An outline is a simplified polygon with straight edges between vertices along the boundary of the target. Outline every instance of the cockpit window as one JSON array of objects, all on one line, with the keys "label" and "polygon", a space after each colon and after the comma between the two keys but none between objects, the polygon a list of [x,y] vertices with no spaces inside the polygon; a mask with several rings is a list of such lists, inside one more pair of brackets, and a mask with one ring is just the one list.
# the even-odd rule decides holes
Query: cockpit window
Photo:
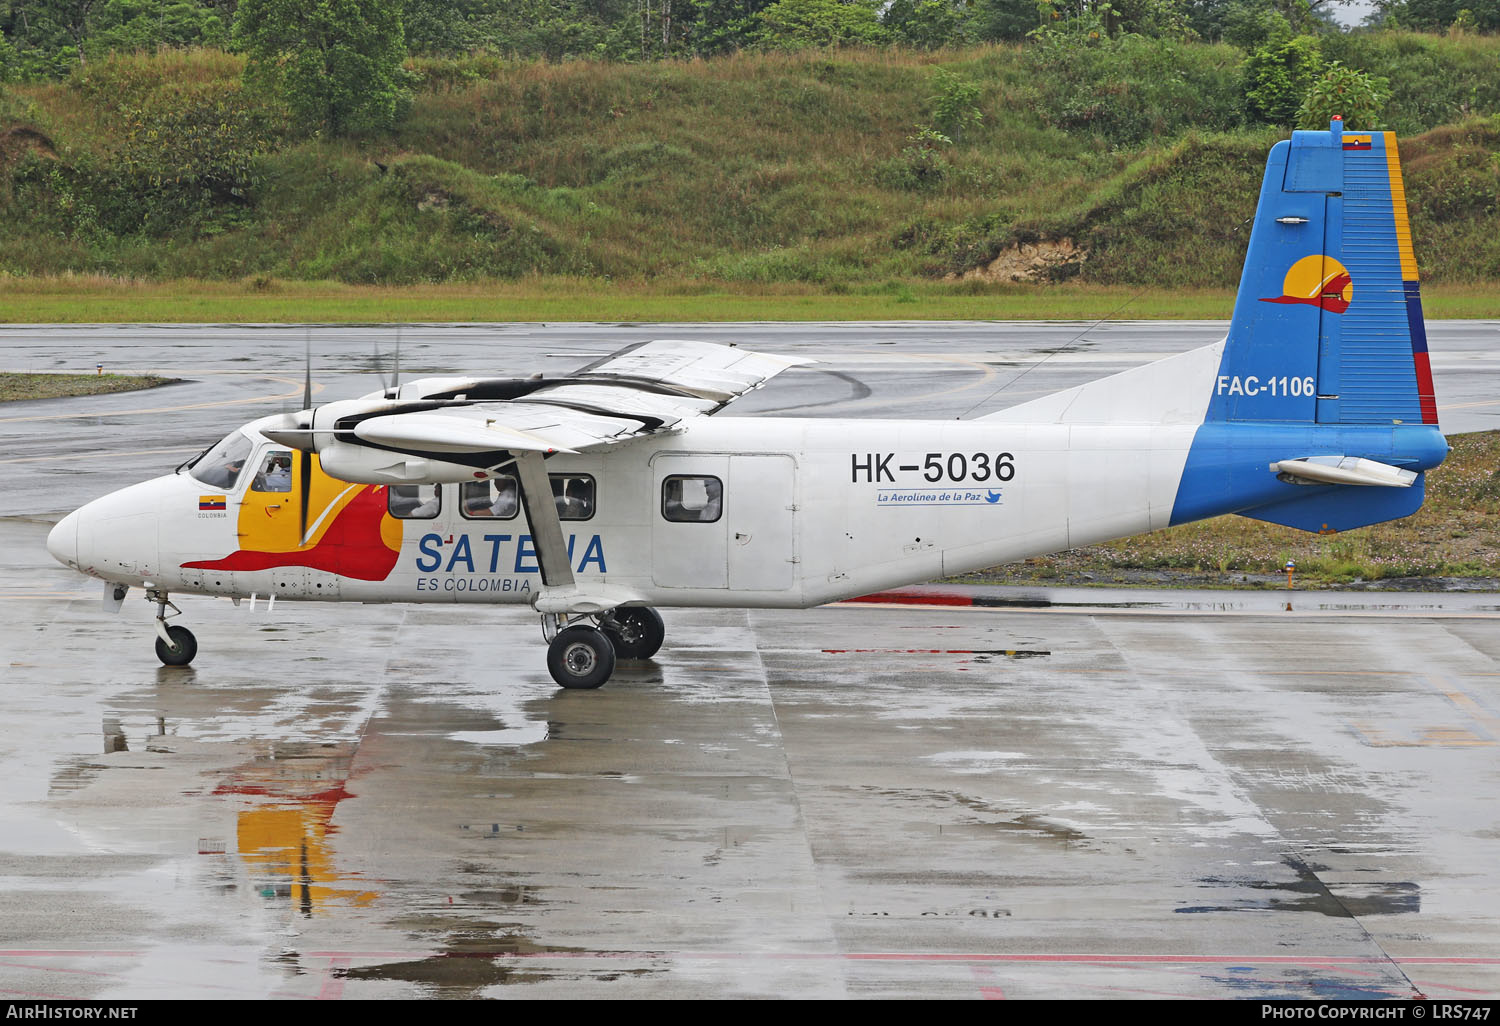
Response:
[{"label": "cockpit window", "polygon": [[235,486],[254,446],[248,436],[237,431],[225,438],[194,463],[190,470],[190,475],[200,482],[211,487],[229,490]]}]

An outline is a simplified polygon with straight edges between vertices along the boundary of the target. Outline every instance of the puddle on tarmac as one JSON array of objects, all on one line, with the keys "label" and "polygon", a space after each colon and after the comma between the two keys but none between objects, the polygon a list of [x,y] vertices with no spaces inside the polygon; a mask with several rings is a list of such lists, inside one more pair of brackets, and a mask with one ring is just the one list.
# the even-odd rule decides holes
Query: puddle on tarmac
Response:
[{"label": "puddle on tarmac", "polygon": [[[485,988],[550,982],[560,979],[584,979],[605,982],[626,977],[654,976],[663,970],[612,966],[595,970],[575,964],[578,957],[592,954],[583,948],[539,946],[523,935],[505,931],[501,924],[466,922],[454,928],[442,950],[425,958],[332,970],[336,977],[350,981],[381,981],[402,982],[435,989],[446,997],[471,996]],[[535,963],[518,965],[517,959],[544,960],[552,953],[573,963],[565,970],[546,969]],[[498,892],[516,898],[508,904],[537,900],[521,888]],[[592,953],[601,959],[612,959],[611,952]],[[433,924],[428,920],[418,932],[427,933]],[[651,955],[631,953],[634,958],[649,959]]]},{"label": "puddle on tarmac", "polygon": [[1090,840],[1088,835],[1077,829],[1036,812],[998,808],[973,797],[959,793],[924,790],[902,790],[863,788],[861,790],[900,801],[918,803],[927,808],[964,810],[978,817],[951,824],[939,824],[938,829],[1011,831],[1072,846]]},{"label": "puddle on tarmac", "polygon": [[1267,897],[1244,897],[1224,905],[1185,906],[1173,910],[1178,913],[1293,911],[1313,912],[1335,918],[1345,918],[1421,912],[1421,892],[1418,883],[1407,881],[1360,883],[1324,883],[1311,868],[1295,859],[1288,859],[1283,862],[1297,876],[1293,881],[1239,880],[1210,877],[1199,881],[1206,886],[1240,888],[1255,892],[1269,892]]}]

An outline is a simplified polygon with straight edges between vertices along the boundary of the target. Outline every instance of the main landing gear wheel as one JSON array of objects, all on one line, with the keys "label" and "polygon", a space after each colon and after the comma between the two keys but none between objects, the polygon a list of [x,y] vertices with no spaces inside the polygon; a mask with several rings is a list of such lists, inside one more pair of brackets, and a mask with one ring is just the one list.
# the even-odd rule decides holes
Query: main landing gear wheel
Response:
[{"label": "main landing gear wheel", "polygon": [[580,625],[566,628],[559,632],[549,645],[547,660],[548,668],[555,682],[566,689],[594,689],[600,687],[611,675],[615,665],[616,653],[608,635],[593,627]]},{"label": "main landing gear wheel", "polygon": [[601,627],[608,636],[619,658],[636,660],[649,658],[657,653],[664,641],[665,629],[662,617],[652,607],[619,607],[601,621]]},{"label": "main landing gear wheel", "polygon": [[196,638],[187,627],[173,625],[165,628],[172,640],[172,645],[168,645],[160,636],[155,641],[156,654],[162,663],[169,666],[187,666],[196,655],[197,647]]}]

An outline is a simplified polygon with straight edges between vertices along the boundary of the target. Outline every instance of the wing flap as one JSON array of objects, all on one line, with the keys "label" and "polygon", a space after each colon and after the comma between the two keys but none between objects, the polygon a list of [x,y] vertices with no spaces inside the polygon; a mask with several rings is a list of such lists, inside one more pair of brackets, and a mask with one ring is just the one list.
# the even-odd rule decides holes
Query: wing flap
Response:
[{"label": "wing flap", "polygon": [[576,376],[587,379],[616,379],[622,382],[675,389],[723,405],[762,385],[772,377],[791,367],[816,362],[802,358],[778,356],[721,344],[684,340],[655,340],[624,350],[582,369]]}]

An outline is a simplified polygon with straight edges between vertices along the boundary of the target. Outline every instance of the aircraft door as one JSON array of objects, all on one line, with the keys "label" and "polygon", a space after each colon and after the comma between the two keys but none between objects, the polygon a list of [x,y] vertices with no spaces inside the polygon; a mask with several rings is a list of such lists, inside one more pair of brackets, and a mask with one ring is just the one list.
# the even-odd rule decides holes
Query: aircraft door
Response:
[{"label": "aircraft door", "polygon": [[673,588],[720,589],[729,587],[726,519],[724,515],[724,488],[729,476],[729,458],[725,456],[663,454],[653,458],[652,578],[657,586]]},{"label": "aircraft door", "polygon": [[244,509],[241,519],[241,548],[250,547],[244,543],[250,541],[255,548],[273,551],[285,551],[298,547],[299,511],[293,490],[292,455],[290,450],[271,448],[261,451],[253,468],[254,474],[242,501]]},{"label": "aircraft door", "polygon": [[[249,469],[253,475],[241,501],[242,507],[239,518],[238,544],[241,550],[275,553],[293,552],[300,548],[300,497],[294,474],[294,458],[306,459],[307,455],[271,446],[260,451]],[[287,597],[301,597],[308,592],[308,568],[291,561],[269,567],[272,579],[271,594]]]},{"label": "aircraft door", "polygon": [[794,586],[797,558],[793,517],[796,511],[794,465],[791,457],[782,455],[731,456],[725,511],[729,586],[736,590],[779,591]]}]

